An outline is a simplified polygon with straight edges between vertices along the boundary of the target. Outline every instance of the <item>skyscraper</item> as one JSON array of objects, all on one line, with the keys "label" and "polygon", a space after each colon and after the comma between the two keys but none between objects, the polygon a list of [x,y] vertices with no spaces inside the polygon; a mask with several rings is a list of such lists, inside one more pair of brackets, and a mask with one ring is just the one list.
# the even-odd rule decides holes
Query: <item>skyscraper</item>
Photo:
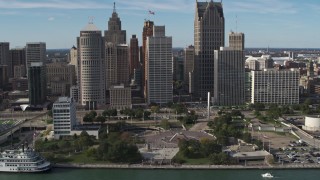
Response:
[{"label": "skyscraper", "polygon": [[69,56],[69,60],[70,64],[75,66],[75,72],[77,79],[78,77],[78,61],[77,56],[78,58],[77,53],[77,49],[74,45],[70,50]]},{"label": "skyscraper", "polygon": [[117,84],[123,84],[126,86],[128,86],[130,81],[129,80],[129,49],[128,45],[124,44],[119,44],[116,46],[117,52],[117,56],[116,54],[117,60]]},{"label": "skyscraper", "polygon": [[134,69],[138,69],[140,68],[139,57],[139,49],[138,40],[136,36],[137,35],[132,35],[132,38],[130,40],[130,78],[133,78],[134,73]]},{"label": "skyscraper", "polygon": [[209,2],[200,2],[196,1],[195,15],[194,26],[194,35],[195,57],[195,79],[196,85],[195,90],[196,95],[203,99],[207,99],[207,93],[210,92],[214,95],[214,50],[218,50],[224,46],[225,24],[222,3],[218,2],[213,2],[212,0]]},{"label": "skyscraper", "polygon": [[9,54],[9,42],[0,42],[0,65],[7,65],[7,76],[12,77],[13,77],[13,73],[12,62],[10,61]]},{"label": "skyscraper", "polygon": [[80,83],[80,101],[82,105],[86,105],[86,109],[96,109],[98,104],[103,105],[105,104],[105,70],[104,51],[103,53],[104,45],[104,41],[102,37],[101,31],[90,21],[85,28],[80,31],[80,37],[77,38],[78,58],[78,65],[80,73],[79,72],[80,78],[79,77]]},{"label": "skyscraper", "polygon": [[111,42],[115,44],[126,44],[126,31],[121,29],[121,21],[116,11],[115,4],[114,2],[114,7],[112,15],[109,19],[108,24],[108,30],[106,30],[104,35],[106,43],[107,42]]},{"label": "skyscraper", "polygon": [[164,104],[172,101],[173,95],[173,89],[172,80],[173,82],[172,67],[173,63],[172,56],[172,37],[165,36],[165,26],[154,26],[153,36],[147,37],[146,46],[146,74],[147,80],[146,78],[147,86],[147,101],[149,104],[153,102],[160,104]]},{"label": "skyscraper", "polygon": [[104,53],[106,65],[106,91],[113,85],[123,84],[128,85],[129,83],[129,50],[126,44],[126,31],[121,29],[121,22],[119,18],[115,8],[115,3],[112,15],[109,19],[108,24],[108,30],[105,31],[105,49]]},{"label": "skyscraper", "polygon": [[30,65],[29,69],[28,67],[28,77],[29,97],[29,101],[30,105],[34,106],[41,105],[45,102],[47,94],[46,72],[46,69],[42,62],[32,62]]},{"label": "skyscraper", "polygon": [[146,81],[147,77],[146,66],[147,61],[146,54],[146,49],[147,37],[152,36],[153,36],[153,32],[154,22],[149,20],[147,21],[145,21],[144,24],[142,36],[142,49],[141,56],[142,62],[141,62],[143,67],[142,68],[142,83],[144,90],[144,95],[146,99],[147,97],[147,92]]},{"label": "skyscraper", "polygon": [[189,73],[194,71],[194,46],[191,45],[189,46],[188,47],[184,49],[184,83],[187,85],[189,85]]},{"label": "skyscraper", "polygon": [[[11,49],[9,53],[11,64],[12,62],[13,77],[22,76],[20,75],[25,76],[26,74],[26,53],[25,48],[18,48],[14,49]],[[15,76],[15,66],[19,66],[16,68],[21,68],[20,72],[22,73],[20,74],[16,74]],[[21,69],[24,68],[24,70]]]},{"label": "skyscraper", "polygon": [[27,71],[28,69],[31,65],[31,63],[36,62],[42,62],[43,65],[47,64],[46,63],[46,43],[42,42],[31,42],[26,44],[26,67]]},{"label": "skyscraper", "polygon": [[215,50],[214,69],[214,96],[215,104],[221,106],[228,106],[241,105],[245,103],[245,63],[244,40],[244,33],[235,33],[231,32],[229,35],[229,48],[221,47],[220,50]]}]

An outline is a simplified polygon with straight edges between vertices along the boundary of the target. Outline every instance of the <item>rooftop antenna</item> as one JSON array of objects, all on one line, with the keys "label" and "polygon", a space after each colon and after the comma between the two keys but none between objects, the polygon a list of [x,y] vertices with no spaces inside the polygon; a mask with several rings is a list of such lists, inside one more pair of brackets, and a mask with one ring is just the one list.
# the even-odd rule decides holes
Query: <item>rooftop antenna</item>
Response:
[{"label": "rooftop antenna", "polygon": [[238,32],[237,29],[238,23],[238,19],[236,14],[236,34]]},{"label": "rooftop antenna", "polygon": [[116,13],[116,6],[114,1],[113,13]]},{"label": "rooftop antenna", "polygon": [[89,16],[88,18],[89,20],[89,24],[93,24],[93,20],[96,18],[93,16]]}]

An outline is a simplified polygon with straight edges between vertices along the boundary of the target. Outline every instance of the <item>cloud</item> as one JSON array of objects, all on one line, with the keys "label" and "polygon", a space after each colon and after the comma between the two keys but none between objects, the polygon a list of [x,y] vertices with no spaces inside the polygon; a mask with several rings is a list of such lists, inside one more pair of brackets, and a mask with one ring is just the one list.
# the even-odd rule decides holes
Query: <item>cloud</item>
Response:
[{"label": "cloud", "polygon": [[49,16],[48,21],[54,21],[56,19],[54,17],[50,17]]},{"label": "cloud", "polygon": [[224,9],[229,12],[243,12],[248,13],[269,14],[294,14],[298,12],[298,8],[294,6],[296,5],[295,4],[287,0],[244,0],[240,2],[238,1],[228,2],[228,0],[225,4],[225,8],[226,6],[228,7]]}]

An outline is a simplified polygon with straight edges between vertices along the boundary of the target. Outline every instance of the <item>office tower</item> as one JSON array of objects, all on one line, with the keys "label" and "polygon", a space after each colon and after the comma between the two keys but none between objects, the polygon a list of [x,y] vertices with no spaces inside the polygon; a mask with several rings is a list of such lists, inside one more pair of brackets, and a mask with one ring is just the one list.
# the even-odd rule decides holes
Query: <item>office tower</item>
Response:
[{"label": "office tower", "polygon": [[132,38],[130,40],[130,78],[133,78],[134,73],[134,69],[136,69],[140,68],[139,57],[139,49],[138,40],[136,36],[137,35],[132,35]]},{"label": "office tower", "polygon": [[110,42],[105,42],[105,55],[106,71],[106,83],[105,81],[106,86],[106,90],[108,90],[112,85],[116,85],[117,83],[117,48],[115,44]]},{"label": "office tower", "polygon": [[53,118],[53,122],[54,138],[59,140],[60,136],[68,136],[73,134],[71,134],[72,128],[73,130],[76,125],[77,121],[76,116],[76,104],[72,98],[66,97],[59,97],[58,100],[53,103],[52,112]]},{"label": "office tower", "polygon": [[251,70],[250,70],[246,68],[245,71],[245,101],[246,103],[250,103],[251,102],[252,82],[252,77]]},{"label": "office tower", "polygon": [[33,62],[30,65],[29,69],[28,67],[28,79],[29,97],[29,101],[30,105],[34,106],[43,105],[43,104],[46,100],[47,92],[46,73],[46,69],[42,62]]},{"label": "office tower", "polygon": [[221,106],[228,106],[243,105],[245,102],[245,55],[244,51],[240,50],[236,50],[232,48],[221,47],[220,51],[216,50],[215,52],[214,77],[215,86],[214,87],[214,100],[216,105]]},{"label": "office tower", "polygon": [[209,2],[200,2],[196,1],[195,15],[194,26],[194,36],[195,58],[195,82],[196,88],[195,86],[196,95],[203,99],[207,99],[207,93],[210,92],[214,95],[214,50],[218,50],[224,46],[225,25],[224,20],[223,8],[221,2],[213,2],[212,0]]},{"label": "office tower", "polygon": [[8,78],[9,80],[8,75],[8,66],[6,65],[0,65],[0,89],[3,90],[5,89],[8,83]]},{"label": "office tower", "polygon": [[245,102],[245,63],[244,40],[244,34],[231,32],[229,35],[229,47],[221,47],[220,50],[215,50],[214,69],[214,96],[215,104],[221,106],[226,106],[243,105]]},{"label": "office tower", "polygon": [[103,53],[104,46],[104,42],[102,37],[101,32],[92,22],[89,22],[85,28],[80,31],[80,37],[77,38],[77,44],[79,64],[78,65],[79,69],[80,81],[79,85],[80,89],[80,103],[90,109],[96,109],[99,104],[104,106],[105,102],[105,70],[104,51]]},{"label": "office tower", "polygon": [[123,85],[120,85],[116,86],[112,86],[110,89],[110,104],[111,108],[120,109],[132,108],[131,92],[131,88],[130,87],[126,87]]},{"label": "office tower", "polygon": [[9,42],[0,42],[0,65],[7,65],[7,78],[9,77],[13,77],[13,73],[12,62],[10,61],[9,52]]},{"label": "office tower", "polygon": [[78,74],[79,74],[78,70],[79,72],[78,67],[78,61],[77,56],[78,58],[77,51],[78,51],[76,47],[74,46],[70,49],[69,56],[69,62],[70,64],[75,66],[75,72],[77,80],[79,76]]},{"label": "office tower", "polygon": [[112,15],[109,19],[108,24],[108,31],[107,29],[104,33],[104,37],[106,42],[111,42],[115,44],[126,44],[126,31],[121,29],[121,21],[116,11],[115,4],[114,2],[114,7]]},{"label": "office tower", "polygon": [[189,46],[188,47],[184,49],[184,83],[187,85],[189,85],[189,73],[194,71],[194,46],[191,45]]},{"label": "office tower", "polygon": [[70,91],[70,87],[76,84],[75,67],[74,65],[68,64],[64,62],[56,62],[54,63],[50,63],[46,65],[47,84],[51,90],[51,95],[56,96],[69,96]]},{"label": "office tower", "polygon": [[231,32],[230,34],[229,32],[229,47],[233,48],[235,50],[242,50],[240,51],[244,50],[245,38],[245,37],[244,33]]},{"label": "office tower", "polygon": [[153,103],[164,104],[170,102],[172,102],[173,98],[173,93],[172,80],[173,82],[172,67],[173,63],[172,56],[172,37],[165,36],[165,26],[154,26],[153,36],[147,37],[146,48],[146,58],[147,60],[145,65],[146,67],[147,96],[147,100],[148,104]]},{"label": "office tower", "polygon": [[117,84],[123,84],[126,86],[128,86],[130,81],[129,78],[129,49],[128,45],[124,44],[119,44],[116,46],[117,52],[116,58],[117,60]]},{"label": "office tower", "polygon": [[129,82],[129,50],[126,44],[126,31],[121,29],[121,22],[119,18],[115,8],[115,3],[114,5],[114,9],[111,17],[108,22],[108,29],[105,33],[105,49],[104,53],[106,65],[106,91],[113,85],[117,85],[122,83],[128,86]]},{"label": "office tower", "polygon": [[263,71],[252,71],[252,90],[251,103],[255,103],[278,104],[284,105],[287,104],[299,104],[299,80],[300,74],[298,69],[282,70],[270,69],[266,69]]},{"label": "office tower", "polygon": [[184,59],[179,57],[173,57],[173,80],[176,81],[181,81],[181,83],[184,79]]},{"label": "office tower", "polygon": [[77,104],[79,101],[79,87],[76,85],[72,86],[70,88],[70,96]]},{"label": "office tower", "polygon": [[12,90],[14,91],[18,90],[16,91],[27,91],[28,89],[28,79],[25,77],[18,77],[20,78],[16,78],[12,79]]},{"label": "office tower", "polygon": [[26,44],[26,69],[28,70],[31,64],[31,63],[36,62],[42,62],[43,65],[47,64],[46,63],[46,43],[42,42],[31,42]]},{"label": "office tower", "polygon": [[146,65],[147,61],[146,54],[146,49],[147,37],[152,36],[153,36],[153,32],[154,22],[149,20],[147,21],[145,21],[144,24],[142,36],[142,49],[141,53],[142,73],[142,80],[144,92],[144,97],[147,98],[147,93],[146,78],[147,80],[146,73]]},{"label": "office tower", "polygon": [[[26,76],[26,52],[25,48],[14,48],[16,49],[11,49],[9,53],[11,64],[12,62],[13,77],[17,77]],[[16,71],[16,65],[17,67],[17,73],[15,73]],[[24,70],[22,69],[19,68],[24,68]]]}]

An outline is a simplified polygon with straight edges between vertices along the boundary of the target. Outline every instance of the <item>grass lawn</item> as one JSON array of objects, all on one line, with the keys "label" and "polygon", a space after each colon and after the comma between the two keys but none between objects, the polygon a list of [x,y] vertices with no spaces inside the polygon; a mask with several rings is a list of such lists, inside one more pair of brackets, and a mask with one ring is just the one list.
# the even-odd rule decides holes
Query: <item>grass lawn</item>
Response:
[{"label": "grass lawn", "polygon": [[208,165],[212,163],[210,161],[209,158],[198,158],[194,159],[185,157],[179,153],[174,157],[183,161],[183,164],[192,165]]},{"label": "grass lawn", "polygon": [[91,164],[101,164],[106,163],[108,162],[96,160],[95,158],[89,157],[83,152],[81,153],[72,154],[70,157],[67,157],[71,160],[68,162],[73,163]]}]

